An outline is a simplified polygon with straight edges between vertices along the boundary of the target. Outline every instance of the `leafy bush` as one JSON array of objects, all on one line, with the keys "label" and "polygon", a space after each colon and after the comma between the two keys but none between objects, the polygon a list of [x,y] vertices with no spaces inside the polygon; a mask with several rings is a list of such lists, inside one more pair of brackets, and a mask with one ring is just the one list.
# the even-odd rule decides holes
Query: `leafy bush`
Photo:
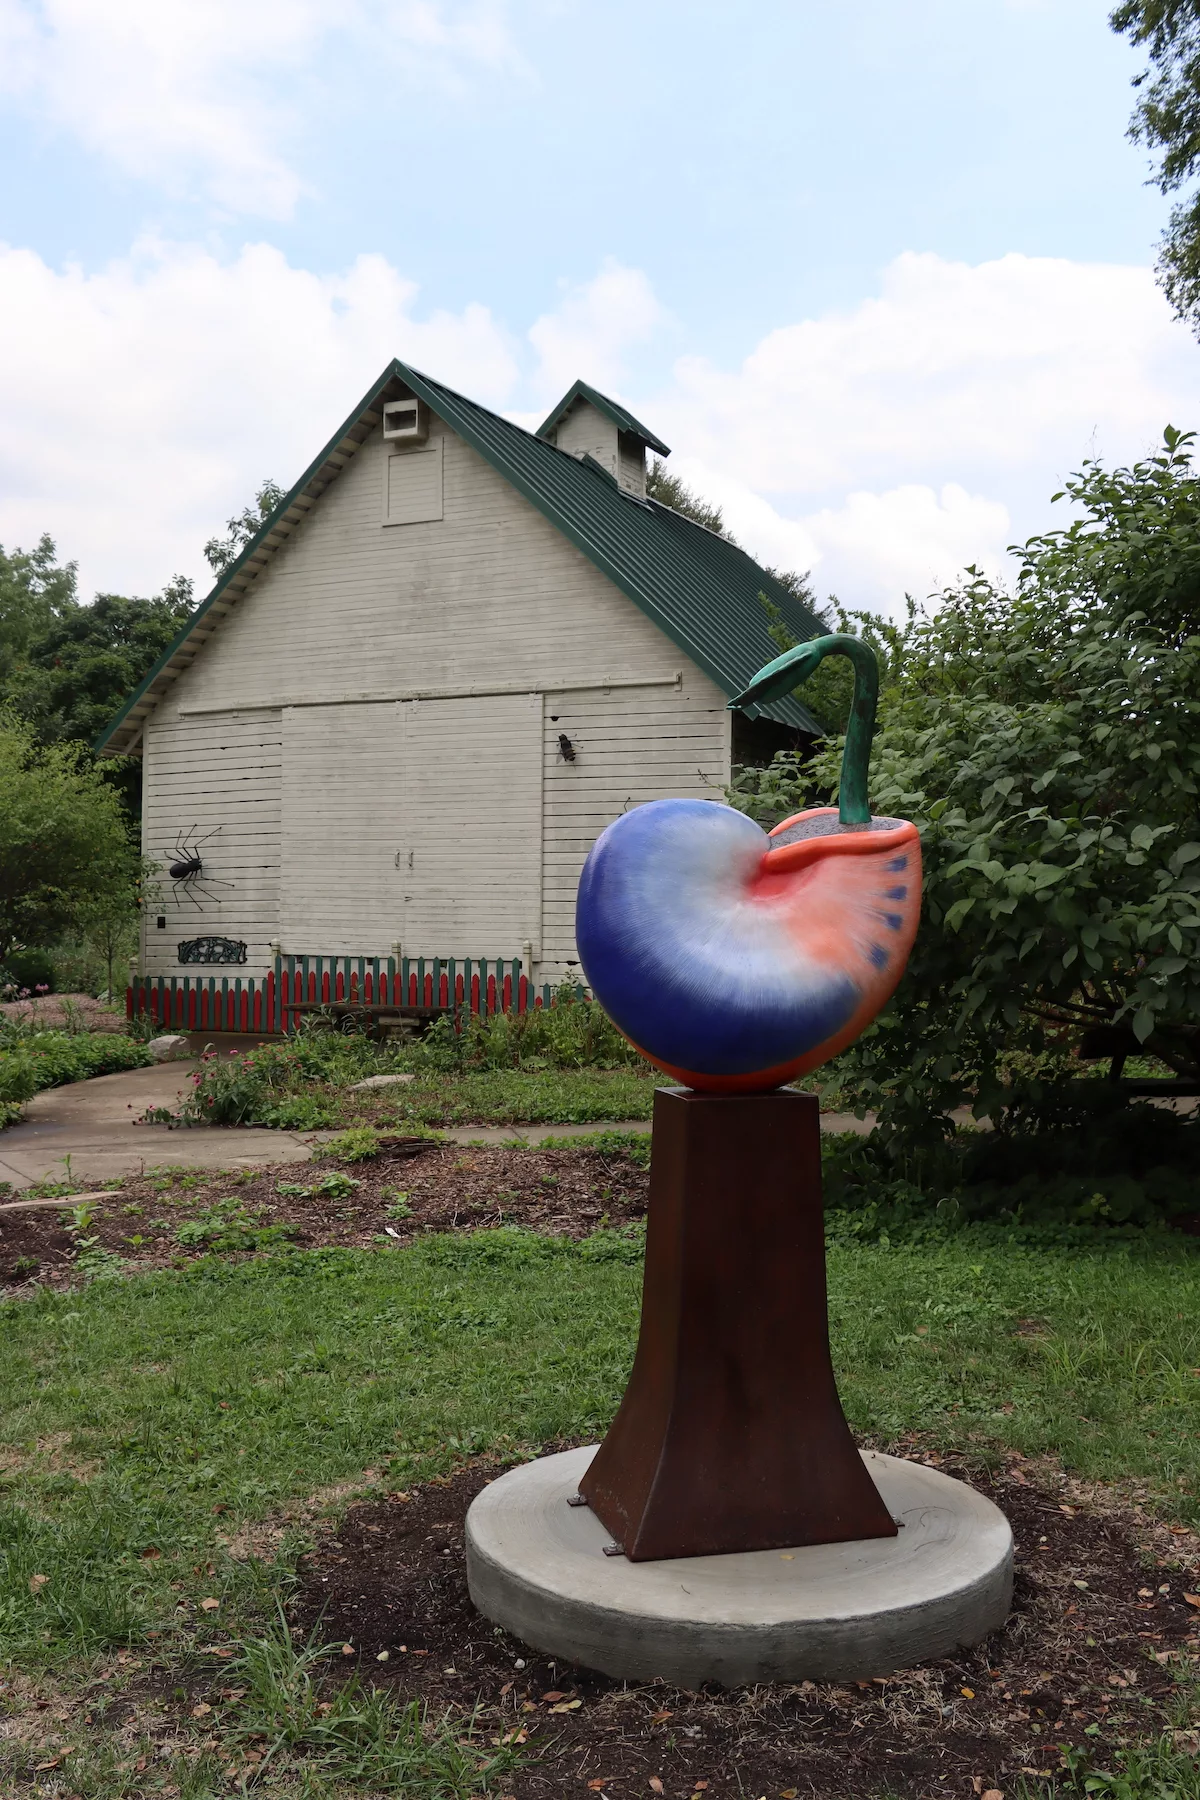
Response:
[{"label": "leafy bush", "polygon": [[68,1034],[63,1032],[6,1030],[0,1031],[0,1104],[19,1104],[45,1088],[151,1064],[152,1060],[145,1046],[122,1034]]},{"label": "leafy bush", "polygon": [[641,1064],[643,1059],[614,1027],[601,1007],[568,982],[557,988],[552,1006],[534,1008],[523,1014],[510,1013],[442,1015],[407,1057],[412,1066],[448,1070],[613,1068]]},{"label": "leafy bush", "polygon": [[[1002,1078],[1005,1058],[1068,1045],[1084,1026],[1122,1024],[1151,1054],[1183,1076],[1200,1076],[1200,699],[1200,475],[1193,470],[1191,439],[1168,429],[1162,454],[1112,473],[1091,462],[1066,485],[1076,522],[1025,544],[1013,594],[971,569],[930,613],[910,620],[895,679],[883,690],[870,793],[876,812],[914,819],[922,833],[926,883],[922,923],[906,976],[889,1008],[844,1059],[862,1098],[908,1136],[945,1133],[952,1108],[967,1103],[996,1120],[1033,1100],[1046,1120],[1073,1103],[1066,1083],[1039,1079],[1035,1093]],[[840,744],[830,744],[809,768],[793,759],[741,775],[730,799],[765,823],[837,791]]]},{"label": "leafy bush", "polygon": [[253,1123],[285,1129],[318,1129],[337,1123],[336,1114],[320,1095],[304,1091],[312,1085],[345,1086],[377,1070],[387,1055],[362,1034],[305,1030],[281,1043],[268,1044],[227,1057],[207,1050],[192,1078],[193,1087],[177,1114],[185,1122],[236,1125]]},{"label": "leafy bush", "polygon": [[830,1137],[823,1143],[823,1176],[827,1207],[853,1237],[934,1225],[940,1231],[986,1221],[1017,1227],[1140,1229],[1200,1219],[1200,1115],[1183,1118],[1148,1104],[1114,1107],[1105,1097],[1083,1097],[1074,1116],[1053,1126],[1036,1118],[1006,1132],[961,1132],[952,1140],[898,1144],[879,1134]]},{"label": "leafy bush", "polygon": [[39,949],[10,950],[0,971],[0,989],[10,985],[19,992],[55,991],[55,961],[48,951]]}]

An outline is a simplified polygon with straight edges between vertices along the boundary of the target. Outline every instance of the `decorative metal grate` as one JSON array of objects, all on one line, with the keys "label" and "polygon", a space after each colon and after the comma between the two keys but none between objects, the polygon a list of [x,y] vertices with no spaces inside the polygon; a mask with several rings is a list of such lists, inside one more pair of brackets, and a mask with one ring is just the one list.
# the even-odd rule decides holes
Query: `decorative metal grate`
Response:
[{"label": "decorative metal grate", "polygon": [[219,936],[207,936],[180,942],[178,946],[178,961],[182,964],[215,964],[232,965],[245,964],[247,960],[247,945],[245,941],[234,940]]}]

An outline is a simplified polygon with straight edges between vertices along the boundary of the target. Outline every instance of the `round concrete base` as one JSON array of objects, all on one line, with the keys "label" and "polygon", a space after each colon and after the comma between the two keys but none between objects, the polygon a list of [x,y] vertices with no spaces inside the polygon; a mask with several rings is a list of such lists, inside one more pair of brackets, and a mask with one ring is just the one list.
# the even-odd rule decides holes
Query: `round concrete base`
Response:
[{"label": "round concrete base", "polygon": [[663,1678],[690,1689],[708,1680],[731,1686],[764,1681],[864,1679],[941,1656],[975,1643],[1005,1621],[1011,1596],[1013,1540],[1005,1515],[976,1491],[934,1470],[888,1456],[864,1453],[870,1471],[901,1529],[895,1538],[634,1564],[603,1552],[611,1537],[588,1508],[568,1506],[596,1449],[589,1447],[538,1459],[500,1477],[477,1497],[466,1518],[466,1548],[470,1596],[483,1614],[542,1651],[622,1679]]}]

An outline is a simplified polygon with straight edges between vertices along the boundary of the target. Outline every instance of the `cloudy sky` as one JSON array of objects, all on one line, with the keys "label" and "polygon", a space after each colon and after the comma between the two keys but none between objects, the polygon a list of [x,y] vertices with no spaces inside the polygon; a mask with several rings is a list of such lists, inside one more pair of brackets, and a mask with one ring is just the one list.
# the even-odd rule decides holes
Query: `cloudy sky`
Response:
[{"label": "cloudy sky", "polygon": [[292,481],[394,354],[529,424],[579,375],[621,397],[675,449],[671,467],[715,500],[747,547],[774,563],[811,570],[819,594],[892,609],[974,562],[1002,568],[1005,545],[1053,522],[1049,496],[1086,455],[1126,460],[1152,447],[1165,424],[1200,425],[1200,345],[1170,317],[1150,271],[1166,208],[1125,134],[1137,57],[1107,29],[1104,0],[860,0],[853,8],[793,0],[402,0],[0,0],[0,543],[28,545],[46,530],[80,566],[83,591],[155,592],[177,570],[206,583],[201,544],[265,477]]}]

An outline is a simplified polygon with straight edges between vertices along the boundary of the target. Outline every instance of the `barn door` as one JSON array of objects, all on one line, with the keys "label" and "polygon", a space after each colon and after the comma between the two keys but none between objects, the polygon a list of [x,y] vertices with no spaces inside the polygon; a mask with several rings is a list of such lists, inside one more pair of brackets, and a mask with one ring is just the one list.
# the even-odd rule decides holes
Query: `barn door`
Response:
[{"label": "barn door", "polygon": [[541,904],[541,696],[536,694],[403,702],[401,706],[405,799],[400,848],[404,952],[411,956],[519,956],[523,941],[538,942]]},{"label": "barn door", "polygon": [[280,932],[285,951],[294,954],[385,956],[401,933],[403,904],[397,856],[404,812],[404,770],[398,705],[391,703],[297,707],[284,709],[280,892]]}]

